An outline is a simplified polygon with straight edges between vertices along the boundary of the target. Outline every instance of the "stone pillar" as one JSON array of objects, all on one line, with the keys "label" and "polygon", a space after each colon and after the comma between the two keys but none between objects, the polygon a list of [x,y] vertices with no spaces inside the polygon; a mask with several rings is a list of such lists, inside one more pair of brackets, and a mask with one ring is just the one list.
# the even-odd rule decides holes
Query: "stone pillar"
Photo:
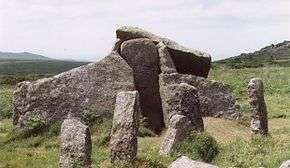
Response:
[{"label": "stone pillar", "polygon": [[191,125],[195,131],[201,132],[204,130],[204,126],[202,118],[202,113],[200,107],[200,103],[198,97],[198,93],[195,87],[186,83],[181,83],[179,84],[172,84],[164,85],[163,89],[161,91],[164,121],[165,121],[167,128],[170,121],[170,118],[174,115],[178,114],[186,116],[191,123]]},{"label": "stone pillar", "polygon": [[252,78],[248,85],[249,101],[252,113],[251,118],[252,116],[251,125],[251,130],[252,134],[259,134],[264,135],[268,134],[268,126],[267,111],[266,104],[264,98],[264,92],[263,83],[261,79],[257,78]]},{"label": "stone pillar", "polygon": [[170,154],[174,146],[179,142],[189,137],[191,132],[191,124],[187,117],[183,115],[175,114],[177,115],[172,116],[170,120],[169,127],[164,138],[161,148],[159,152],[162,155],[166,155]]},{"label": "stone pillar", "polygon": [[137,91],[131,91],[127,92],[119,92],[117,95],[114,114],[113,119],[113,126],[112,126],[110,143],[111,151],[111,163],[116,164],[131,163],[136,158],[137,152],[137,143],[138,125],[140,109],[139,104],[139,95]]},{"label": "stone pillar", "polygon": [[126,41],[122,43],[121,48],[121,56],[126,60],[129,65],[133,69],[134,79],[135,86],[138,91],[140,95],[140,107],[142,115],[148,119],[146,126],[156,133],[159,134],[164,126],[163,120],[161,100],[159,90],[159,79],[158,75],[160,71],[159,62],[158,50],[156,46],[152,40],[140,38]]},{"label": "stone pillar", "polygon": [[62,168],[73,168],[77,167],[90,168],[91,166],[91,157],[92,145],[90,132],[89,127],[85,125],[78,120],[73,118],[68,118],[70,119],[65,119],[61,127],[61,147],[60,156],[59,167]]}]

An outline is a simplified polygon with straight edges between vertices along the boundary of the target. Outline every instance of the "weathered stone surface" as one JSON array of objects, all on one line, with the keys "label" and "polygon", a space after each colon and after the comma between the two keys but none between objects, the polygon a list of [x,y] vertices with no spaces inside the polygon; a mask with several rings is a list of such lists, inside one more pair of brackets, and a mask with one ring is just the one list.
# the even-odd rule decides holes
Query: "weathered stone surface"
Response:
[{"label": "weathered stone surface", "polygon": [[210,69],[211,60],[211,56],[209,54],[199,51],[186,48],[173,41],[172,40],[160,37],[142,29],[136,27],[124,26],[125,27],[120,27],[116,32],[118,38],[124,41],[127,40],[141,38],[148,38],[157,43],[161,42],[165,45],[168,50],[176,68],[178,73],[185,74],[190,74],[203,77],[207,77]]},{"label": "weathered stone surface", "polygon": [[142,115],[148,119],[148,125],[154,132],[159,133],[162,129],[164,125],[163,122],[162,109],[160,96],[159,91],[159,79],[158,75],[160,71],[159,64],[159,60],[157,47],[155,45],[152,40],[142,38],[136,39],[126,41],[122,43],[121,48],[121,55],[127,62],[132,68],[134,73],[134,80],[136,89],[140,92],[140,103]]},{"label": "weathered stone surface", "polygon": [[69,119],[65,119],[61,127],[61,146],[60,157],[59,166],[62,168],[70,168],[79,167],[90,168],[91,166],[91,157],[92,147],[91,136],[90,132],[89,127],[83,124],[78,120],[76,119],[71,118]]},{"label": "weathered stone surface", "polygon": [[121,45],[123,42],[124,41],[117,39],[119,40],[116,40],[112,48],[112,52],[114,52],[120,54]]},{"label": "weathered stone surface", "polygon": [[158,51],[160,59],[160,68],[162,73],[177,73],[177,71],[172,59],[168,50],[166,47],[163,42],[159,42],[157,46],[158,47]]},{"label": "weathered stone surface", "polygon": [[85,109],[97,109],[98,115],[111,116],[114,108],[116,94],[121,90],[126,91],[135,90],[134,84],[133,73],[132,69],[129,66],[117,53],[113,52],[112,53],[99,62],[79,67],[50,78],[47,78],[32,82],[23,82],[19,84],[14,93],[14,124],[19,127],[24,126],[27,119],[35,115],[39,116],[49,123],[66,118],[67,114],[70,113],[74,116],[79,116]]},{"label": "weathered stone surface", "polygon": [[[198,96],[201,107],[202,115],[205,116],[221,117],[231,119],[237,119],[241,117],[240,107],[236,104],[236,100],[232,93],[230,89],[222,83],[217,82],[208,80],[204,78],[191,75],[179,74],[178,73],[164,74],[163,73],[159,75],[160,91],[161,96],[162,100],[162,105],[164,109],[168,108],[168,102],[166,102],[167,98],[171,96],[170,90],[172,90],[168,86],[182,83],[186,83],[195,87],[198,92]],[[164,111],[165,125],[168,120],[166,120],[168,113]]]},{"label": "weathered stone surface", "polygon": [[290,160],[288,160],[284,162],[279,168],[290,168]]},{"label": "weathered stone surface", "polygon": [[149,32],[137,27],[129,26],[122,26],[116,30],[116,34],[117,38],[118,38],[124,41],[132,39],[143,38],[147,38],[157,42],[161,41],[158,39],[161,38]]},{"label": "weathered stone surface", "polygon": [[168,128],[162,144],[161,148],[159,152],[162,155],[166,155],[170,154],[174,146],[179,142],[189,137],[191,132],[192,128],[190,120],[186,116],[177,114],[171,117],[169,124],[169,128]]},{"label": "weathered stone surface", "polygon": [[210,69],[211,63],[211,57],[209,54],[199,51],[191,49],[186,48],[171,40],[164,38],[163,37],[163,42],[167,47],[178,73],[183,74],[189,74],[203,77],[207,78]]},{"label": "weathered stone surface", "polygon": [[185,156],[182,156],[180,157],[169,166],[168,168],[218,168],[218,167],[207,163],[195,161]]},{"label": "weathered stone surface", "polygon": [[139,102],[139,95],[137,91],[132,91],[128,92],[119,92],[117,95],[115,108],[113,120],[113,124],[111,132],[110,146],[111,148],[111,162],[115,164],[122,163],[129,163],[133,161],[136,157],[137,151],[137,143],[138,125],[140,109]]},{"label": "weathered stone surface", "polygon": [[193,128],[193,130],[199,131],[203,131],[204,130],[204,126],[202,118],[202,112],[201,112],[199,100],[198,95],[196,88],[188,84],[184,83],[179,83],[181,84],[170,84],[165,86],[166,88],[165,90],[161,90],[163,112],[164,112],[163,116],[165,121],[165,123],[169,123],[170,118],[175,115],[178,114],[186,116],[189,121],[190,121]]},{"label": "weathered stone surface", "polygon": [[252,116],[251,125],[251,130],[252,134],[260,134],[264,135],[268,134],[268,126],[267,111],[266,104],[264,98],[264,88],[262,80],[258,78],[252,78],[248,85],[249,101],[252,113],[251,118]]}]

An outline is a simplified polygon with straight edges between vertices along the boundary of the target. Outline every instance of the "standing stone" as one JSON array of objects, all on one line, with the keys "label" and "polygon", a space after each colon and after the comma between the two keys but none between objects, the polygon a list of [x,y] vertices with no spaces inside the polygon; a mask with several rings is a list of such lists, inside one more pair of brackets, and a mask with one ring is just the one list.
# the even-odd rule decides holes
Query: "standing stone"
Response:
[{"label": "standing stone", "polygon": [[284,162],[279,168],[290,168],[290,160],[288,160]]},{"label": "standing stone", "polygon": [[182,156],[180,157],[169,166],[168,168],[218,168],[217,166],[202,162],[200,162],[192,160],[189,158],[185,156]]},{"label": "standing stone", "polygon": [[242,115],[241,110],[240,112],[240,107],[237,103],[236,99],[232,93],[231,89],[226,85],[222,83],[206,79],[205,78],[192,75],[173,73],[167,74],[162,72],[159,76],[160,89],[160,93],[162,100],[162,105],[164,109],[163,112],[164,112],[165,124],[167,125],[168,120],[166,120],[169,110],[166,111],[168,104],[167,100],[172,94],[168,88],[168,86],[175,84],[186,83],[193,86],[197,89],[198,93],[198,97],[202,113],[202,116],[221,117],[229,119],[239,119]]},{"label": "standing stone", "polygon": [[162,144],[161,148],[159,152],[162,155],[166,155],[170,154],[174,146],[179,142],[189,137],[191,132],[191,123],[186,116],[177,114],[173,116],[172,116],[170,120],[169,128],[168,128]]},{"label": "standing stone", "polygon": [[251,128],[252,134],[259,134],[264,135],[268,134],[268,126],[267,111],[266,104],[264,98],[264,89],[262,80],[258,78],[252,78],[248,85],[249,101],[249,102],[252,112]]},{"label": "standing stone", "polygon": [[69,119],[65,119],[61,127],[61,146],[60,157],[59,166],[62,168],[73,168],[77,167],[90,168],[91,166],[91,157],[92,145],[90,132],[89,127],[83,124],[78,120],[76,119],[71,118]]},{"label": "standing stone", "polygon": [[170,118],[175,115],[178,114],[186,116],[191,123],[191,125],[195,131],[199,131],[199,132],[204,130],[204,126],[202,118],[202,114],[198,97],[198,93],[195,87],[185,83],[182,83],[178,84],[171,84],[164,87],[167,87],[163,90],[161,90],[162,100],[163,114],[165,121],[165,123],[169,123]]},{"label": "standing stone", "polygon": [[158,50],[152,40],[141,38],[135,39],[126,41],[122,43],[121,48],[121,55],[127,62],[133,70],[135,86],[140,94],[140,104],[142,116],[147,118],[148,127],[156,133],[160,133],[164,126],[163,121],[162,108],[160,95],[159,90],[159,79],[158,75],[160,71],[159,65],[159,61]]},{"label": "standing stone", "polygon": [[139,105],[139,95],[137,91],[132,91],[128,92],[119,92],[117,95],[115,108],[113,120],[113,124],[111,132],[110,146],[111,148],[111,162],[115,164],[122,163],[128,163],[132,162],[136,158],[137,152],[137,143],[138,125],[140,108]]}]

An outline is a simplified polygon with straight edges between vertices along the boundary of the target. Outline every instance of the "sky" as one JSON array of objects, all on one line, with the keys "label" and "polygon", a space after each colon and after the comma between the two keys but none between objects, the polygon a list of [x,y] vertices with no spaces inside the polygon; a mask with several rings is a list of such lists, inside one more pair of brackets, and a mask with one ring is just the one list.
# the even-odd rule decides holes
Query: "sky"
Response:
[{"label": "sky", "polygon": [[115,31],[118,27],[126,25],[139,27],[159,35],[167,37],[189,48],[200,50],[211,54],[213,60],[234,56],[244,53],[252,52],[272,43],[278,43],[286,40],[290,40],[290,0],[121,0],[4,0],[0,0],[0,51],[5,52],[30,52],[60,59],[69,59],[95,61],[99,60],[107,55],[110,51],[116,39]]}]

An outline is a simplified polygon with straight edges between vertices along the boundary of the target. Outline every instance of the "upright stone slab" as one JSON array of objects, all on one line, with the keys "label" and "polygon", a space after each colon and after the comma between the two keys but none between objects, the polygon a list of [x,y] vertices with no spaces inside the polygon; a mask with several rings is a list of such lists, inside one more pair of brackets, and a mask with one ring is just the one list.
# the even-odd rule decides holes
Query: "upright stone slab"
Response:
[{"label": "upright stone slab", "polygon": [[197,89],[198,95],[199,100],[202,113],[202,116],[221,117],[229,119],[239,119],[242,115],[240,108],[236,101],[236,99],[227,85],[219,82],[208,80],[202,77],[199,77],[192,75],[173,73],[168,74],[166,73],[161,73],[159,76],[160,89],[160,93],[162,101],[163,113],[164,111],[165,124],[168,124],[168,118],[165,116],[168,116],[170,112],[170,105],[174,107],[174,103],[171,105],[166,101],[170,100],[168,98],[173,96],[171,90],[169,86],[178,84],[182,83],[186,83],[193,86]]},{"label": "upright stone slab", "polygon": [[77,167],[90,168],[91,166],[91,157],[92,147],[91,136],[90,132],[89,127],[83,124],[78,120],[77,119],[69,118],[71,119],[67,119],[62,123],[61,130],[61,147],[60,156],[59,167],[64,168],[73,168]]},{"label": "upright stone slab", "polygon": [[182,83],[178,84],[173,84],[167,85],[165,90],[162,90],[162,100],[163,114],[165,121],[165,123],[169,123],[170,118],[175,115],[178,114],[186,116],[191,123],[193,130],[199,131],[203,131],[204,130],[204,126],[202,118],[202,113],[200,107],[200,103],[198,97],[198,93],[195,87],[185,83]]},{"label": "upright stone slab", "polygon": [[126,41],[122,43],[121,48],[121,55],[133,69],[135,86],[140,94],[140,104],[142,115],[148,119],[148,127],[152,129],[156,133],[160,133],[164,125],[163,123],[162,108],[160,95],[159,90],[159,79],[158,75],[160,71],[159,64],[158,50],[153,41],[149,39],[140,38]]},{"label": "upright stone slab", "polygon": [[159,152],[162,155],[167,155],[171,153],[172,151],[172,150],[177,143],[189,137],[192,129],[191,124],[191,123],[187,117],[183,115],[176,114],[171,117],[169,125],[169,128],[168,128],[162,144],[161,148]]},{"label": "upright stone slab", "polygon": [[160,68],[162,73],[176,73],[177,71],[172,59],[169,52],[167,48],[163,42],[159,42],[157,46],[158,47],[158,51],[160,60]]},{"label": "upright stone slab", "polygon": [[202,162],[192,160],[189,158],[185,156],[182,156],[180,157],[169,166],[168,168],[218,168],[217,166]]},{"label": "upright stone slab", "polygon": [[80,116],[84,110],[89,110],[93,109],[99,116],[112,117],[117,93],[122,90],[125,91],[130,91],[135,90],[134,84],[133,73],[132,69],[118,53],[113,52],[97,63],[93,63],[77,68],[71,70],[52,77],[30,82],[19,83],[14,93],[14,99],[13,103],[14,111],[14,124],[18,127],[23,127],[28,119],[34,116],[40,116],[45,119],[47,125],[56,121],[61,121],[66,118],[67,114],[71,113],[75,116]]},{"label": "upright stone slab", "polygon": [[251,130],[252,134],[259,134],[264,135],[268,134],[268,126],[267,111],[266,104],[264,98],[264,88],[262,80],[259,78],[252,78],[248,85],[249,101],[252,113],[251,118],[252,116],[251,125]]},{"label": "upright stone slab", "polygon": [[119,92],[117,95],[115,108],[113,120],[113,124],[111,132],[110,146],[111,148],[111,162],[114,164],[130,163],[136,158],[137,150],[137,143],[138,125],[140,108],[139,105],[139,95],[137,91],[133,91],[129,92]]}]

